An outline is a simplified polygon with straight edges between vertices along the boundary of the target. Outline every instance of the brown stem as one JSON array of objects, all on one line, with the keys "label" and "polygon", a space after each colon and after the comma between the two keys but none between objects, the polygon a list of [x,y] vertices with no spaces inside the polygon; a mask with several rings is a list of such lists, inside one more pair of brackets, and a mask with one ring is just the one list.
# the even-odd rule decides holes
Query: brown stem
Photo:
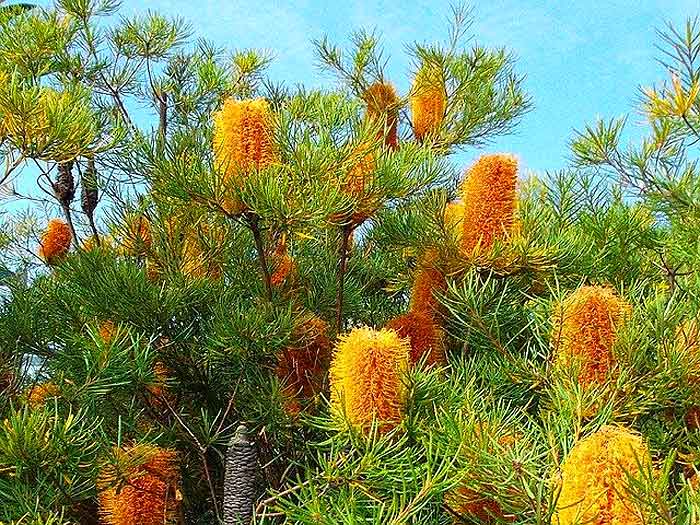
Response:
[{"label": "brown stem", "polygon": [[159,128],[159,132],[162,139],[165,139],[167,128],[167,109],[168,111],[167,101],[168,93],[162,92],[159,98],[159,115],[160,121]]},{"label": "brown stem", "polygon": [[345,276],[347,269],[347,265],[349,241],[353,228],[351,225],[345,225],[342,230],[342,238],[339,264],[336,301],[336,328],[337,332],[341,332],[344,328],[343,309]]},{"label": "brown stem", "polygon": [[272,293],[271,274],[267,262],[260,230],[259,225],[259,217],[252,213],[247,213],[245,217],[253,235],[259,260],[263,275],[266,290],[266,294],[268,301],[272,301]]},{"label": "brown stem", "polygon": [[80,242],[75,229],[72,218],[70,207],[68,204],[61,204],[61,206],[67,222],[73,238],[73,243],[76,248],[80,249]]},{"label": "brown stem", "polygon": [[97,229],[94,221],[94,217],[92,213],[88,214],[88,218],[90,227],[92,231],[97,247],[101,246],[101,240]]}]

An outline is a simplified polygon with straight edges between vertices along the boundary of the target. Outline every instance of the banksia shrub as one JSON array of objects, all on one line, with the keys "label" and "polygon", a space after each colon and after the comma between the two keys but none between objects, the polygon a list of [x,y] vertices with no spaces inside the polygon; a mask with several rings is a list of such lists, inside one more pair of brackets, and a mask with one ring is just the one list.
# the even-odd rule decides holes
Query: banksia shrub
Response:
[{"label": "banksia shrub", "polygon": [[403,377],[409,362],[410,348],[407,340],[401,339],[395,331],[386,329],[378,330],[364,327],[354,329],[348,334],[341,336],[334,353],[330,369],[331,397],[332,409],[336,415],[345,417],[350,425],[366,430],[370,427],[374,419],[378,420],[380,432],[389,430],[399,423],[403,415],[405,406],[406,390]]},{"label": "banksia shrub", "polygon": [[[262,169],[275,161],[277,157],[273,134],[273,117],[268,103],[265,99],[243,100],[239,101],[229,97],[224,103],[222,107],[214,116],[214,145],[215,167],[222,175],[225,182],[233,181],[234,185],[239,185],[241,176],[251,169]],[[236,199],[226,198],[222,204],[227,212],[234,214],[244,211],[244,205]]]},{"label": "banksia shrub", "polygon": [[47,264],[51,265],[61,261],[66,256],[69,251],[72,240],[72,235],[69,225],[65,222],[59,219],[51,219],[48,224],[47,228],[41,236],[39,255]]},{"label": "banksia shrub", "polygon": [[396,331],[401,338],[408,339],[410,346],[410,360],[413,365],[425,358],[426,365],[442,365],[446,364],[444,334],[436,324],[432,316],[420,311],[412,311],[393,319],[387,323],[386,328]]},{"label": "banksia shrub", "polygon": [[399,100],[395,88],[391,84],[383,82],[376,82],[369,87],[362,96],[367,106],[366,115],[368,120],[372,122],[383,126],[380,137],[386,146],[392,149],[396,149],[398,145],[398,111]]},{"label": "banksia shrub", "polygon": [[420,259],[415,273],[410,302],[411,311],[425,314],[432,317],[436,317],[441,312],[441,306],[437,299],[437,294],[445,291],[447,286],[445,277],[437,265],[438,254],[433,250],[428,250]]},{"label": "banksia shrub", "polygon": [[417,140],[421,141],[428,135],[439,129],[444,119],[447,106],[447,96],[443,71],[435,65],[425,64],[420,69],[414,79],[409,100],[414,134]]},{"label": "banksia shrub", "polygon": [[116,451],[117,466],[104,469],[97,484],[102,489],[99,496],[101,521],[106,525],[165,525],[177,523],[181,498],[180,491],[180,474],[178,464],[178,456],[176,451],[149,445],[138,445]]},{"label": "banksia shrub", "polygon": [[578,373],[578,383],[583,386],[604,382],[615,364],[613,346],[617,338],[617,331],[631,311],[631,306],[616,295],[612,289],[600,286],[584,286],[571,293],[557,308],[552,320],[553,329],[552,338],[556,365],[568,369],[574,366]]},{"label": "banksia shrub", "polygon": [[571,450],[561,468],[561,488],[556,510],[556,525],[575,525],[589,523],[604,525],[640,525],[647,523],[627,492],[627,478],[639,473],[641,465],[648,465],[648,453],[641,437],[625,429],[614,426],[606,426],[578,442]]},{"label": "banksia shrub", "polygon": [[331,344],[327,334],[328,330],[327,324],[319,318],[314,317],[302,324],[293,335],[295,342],[281,351],[275,373],[281,384],[286,401],[285,408],[290,415],[297,415],[302,408],[301,403],[310,400],[321,392],[323,385],[323,380],[330,360]]},{"label": "banksia shrub", "polygon": [[462,198],[465,208],[462,224],[463,231],[462,246],[465,253],[470,256],[476,250],[481,251],[490,249],[496,240],[504,240],[512,233],[516,224],[516,202],[517,162],[514,156],[498,154],[482,156],[469,170],[462,186]]},{"label": "banksia shrub", "polygon": [[37,408],[45,405],[47,400],[59,397],[60,393],[58,386],[51,382],[46,382],[32,386],[27,392],[26,395],[27,402],[31,408]]}]

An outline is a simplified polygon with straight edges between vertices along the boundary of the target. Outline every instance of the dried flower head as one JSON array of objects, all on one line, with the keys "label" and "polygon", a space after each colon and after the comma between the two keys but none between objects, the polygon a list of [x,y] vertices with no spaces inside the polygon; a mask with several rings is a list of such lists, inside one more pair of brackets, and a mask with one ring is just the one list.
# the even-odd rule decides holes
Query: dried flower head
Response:
[{"label": "dried flower head", "polygon": [[[242,177],[251,169],[262,169],[276,161],[278,154],[274,143],[273,128],[273,116],[267,101],[263,99],[245,100],[239,101],[229,97],[224,103],[222,107],[214,116],[214,143],[215,167],[222,174],[224,181],[232,181],[234,185],[239,185]],[[245,207],[236,197],[227,196],[223,201],[223,205],[227,212],[234,214],[244,211]]]},{"label": "dried flower head", "polygon": [[402,338],[407,338],[410,344],[410,360],[413,365],[425,358],[426,365],[442,365],[446,364],[444,333],[436,324],[432,316],[419,311],[412,311],[393,319],[387,323],[386,328],[394,330]]},{"label": "dried flower head", "polygon": [[397,128],[398,120],[399,99],[395,89],[391,84],[383,82],[376,82],[369,87],[362,96],[367,106],[367,111],[366,116],[371,122],[381,124],[383,128],[378,138],[383,139],[384,144],[391,149],[396,149],[398,145],[398,132]]},{"label": "dried flower head", "polygon": [[594,383],[601,383],[605,381],[615,363],[613,346],[617,338],[617,331],[631,311],[631,306],[616,295],[612,289],[600,286],[583,286],[568,296],[556,310],[552,320],[553,329],[552,336],[556,364],[567,369],[574,367],[578,372],[578,382],[584,387]]},{"label": "dried flower head", "polygon": [[341,336],[334,353],[330,369],[331,397],[332,409],[336,415],[344,416],[351,425],[367,430],[375,418],[379,423],[379,429],[384,432],[397,425],[403,416],[405,404],[406,390],[403,377],[408,365],[410,349],[407,341],[400,338],[394,330],[375,330],[368,328],[355,328],[348,334]]},{"label": "dried flower head", "polygon": [[47,228],[41,236],[39,255],[47,264],[51,265],[59,262],[68,254],[72,240],[72,235],[69,225],[65,222],[59,219],[51,219],[48,224]]},{"label": "dried flower head", "polygon": [[411,90],[410,105],[414,135],[418,141],[422,141],[426,136],[437,131],[444,121],[447,103],[444,74],[441,68],[433,64],[424,64],[416,74]]},{"label": "dried flower head", "polygon": [[99,499],[102,522],[106,525],[165,525],[177,523],[181,497],[180,492],[180,474],[178,466],[178,455],[176,451],[149,445],[137,445],[116,451],[117,466],[104,469],[98,481],[98,486],[101,490]]},{"label": "dried flower head", "polygon": [[448,286],[444,275],[437,265],[438,255],[435,250],[428,250],[420,259],[415,273],[410,305],[411,311],[425,314],[435,318],[440,315],[442,308],[437,299],[437,294],[444,292]]},{"label": "dried flower head", "polygon": [[48,399],[56,398],[60,396],[60,390],[57,385],[52,382],[45,382],[33,386],[29,388],[26,394],[27,402],[31,408],[37,408],[44,405]]},{"label": "dried flower head", "polygon": [[297,415],[302,408],[302,404],[312,399],[320,393],[323,387],[323,381],[329,364],[331,351],[331,342],[327,335],[328,327],[326,323],[317,317],[312,317],[297,328],[293,334],[294,342],[281,351],[275,372],[282,386],[282,392],[286,399],[285,408],[290,415]]},{"label": "dried flower head", "polygon": [[517,201],[516,194],[517,170],[517,162],[514,156],[498,154],[499,155],[484,155],[470,168],[462,187],[462,199],[465,205],[465,211],[462,223],[463,229],[462,244],[465,254],[470,255],[476,250],[489,250],[496,240],[505,240],[515,229]]},{"label": "dried flower head", "polygon": [[640,465],[648,464],[649,459],[647,449],[639,436],[623,428],[612,426],[606,426],[578,442],[571,450],[561,468],[561,490],[557,505],[556,524],[561,525],[571,525],[587,523],[594,523],[604,525],[641,525],[647,522],[627,492],[627,477],[639,473]]}]

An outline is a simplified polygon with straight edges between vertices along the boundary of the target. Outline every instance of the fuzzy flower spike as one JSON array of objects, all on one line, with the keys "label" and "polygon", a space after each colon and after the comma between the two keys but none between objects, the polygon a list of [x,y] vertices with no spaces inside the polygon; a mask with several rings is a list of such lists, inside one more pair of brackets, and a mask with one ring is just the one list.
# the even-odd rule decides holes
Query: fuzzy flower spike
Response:
[{"label": "fuzzy flower spike", "polygon": [[47,228],[41,237],[39,255],[47,264],[52,265],[58,263],[68,254],[72,240],[72,236],[70,228],[67,223],[59,219],[51,219],[48,224]]}]

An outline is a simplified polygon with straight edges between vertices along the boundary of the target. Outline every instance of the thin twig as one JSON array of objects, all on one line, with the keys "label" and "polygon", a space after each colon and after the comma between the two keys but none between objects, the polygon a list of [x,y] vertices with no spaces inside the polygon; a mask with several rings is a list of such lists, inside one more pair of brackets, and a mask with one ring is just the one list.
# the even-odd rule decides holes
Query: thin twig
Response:
[{"label": "thin twig", "polygon": [[347,264],[349,244],[349,240],[353,230],[352,225],[344,225],[342,231],[342,239],[341,244],[337,286],[336,307],[336,326],[337,332],[341,332],[344,328],[343,308],[345,276],[347,269]]}]

